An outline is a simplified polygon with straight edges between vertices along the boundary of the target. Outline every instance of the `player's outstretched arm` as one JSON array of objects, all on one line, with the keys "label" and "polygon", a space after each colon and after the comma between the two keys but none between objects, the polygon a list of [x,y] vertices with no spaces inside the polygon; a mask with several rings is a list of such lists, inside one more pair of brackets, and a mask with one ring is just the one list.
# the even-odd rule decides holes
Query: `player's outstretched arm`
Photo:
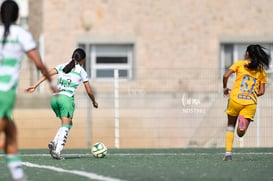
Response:
[{"label": "player's outstretched arm", "polygon": [[83,83],[85,84],[84,85],[87,93],[93,104],[93,107],[98,108],[98,104],[95,99],[95,97],[92,90],[90,85],[88,81]]},{"label": "player's outstretched arm", "polygon": [[[35,91],[35,90],[40,84],[46,80],[48,79],[44,76],[42,76],[38,81],[31,86],[25,89],[25,92],[27,92],[31,93]],[[49,71],[49,75],[52,76],[57,74],[57,70],[54,68]],[[56,87],[57,91],[53,91],[55,92],[58,92],[58,90]]]},{"label": "player's outstretched arm", "polygon": [[38,69],[39,69],[44,76],[46,81],[47,80],[48,80],[50,84],[50,87],[53,92],[58,92],[58,91],[57,87],[52,84],[51,76],[46,67],[43,63],[40,56],[39,55],[36,49],[33,49],[27,52],[26,53],[28,57],[32,60],[37,68]]}]

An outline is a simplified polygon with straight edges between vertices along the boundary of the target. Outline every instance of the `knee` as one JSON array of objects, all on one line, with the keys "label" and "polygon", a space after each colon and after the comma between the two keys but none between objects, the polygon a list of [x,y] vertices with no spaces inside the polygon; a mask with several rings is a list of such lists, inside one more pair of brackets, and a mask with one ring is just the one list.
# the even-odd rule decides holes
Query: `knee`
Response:
[{"label": "knee", "polygon": [[239,137],[243,137],[246,132],[246,130],[242,130],[242,132],[238,127],[237,130],[237,134]]}]

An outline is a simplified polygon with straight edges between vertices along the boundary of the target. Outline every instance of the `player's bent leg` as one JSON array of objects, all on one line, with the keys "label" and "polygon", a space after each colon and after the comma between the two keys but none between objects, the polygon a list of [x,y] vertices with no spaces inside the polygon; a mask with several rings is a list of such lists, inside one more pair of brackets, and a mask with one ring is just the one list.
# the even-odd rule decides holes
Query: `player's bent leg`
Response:
[{"label": "player's bent leg", "polygon": [[250,120],[245,118],[244,116],[239,116],[238,119],[239,120],[237,128],[237,134],[239,137],[243,137],[245,134],[250,122]]},{"label": "player's bent leg", "polygon": [[246,131],[246,130],[241,131],[237,126],[237,133],[238,137],[243,137],[245,135]]},{"label": "player's bent leg", "polygon": [[239,122],[238,123],[238,127],[240,131],[242,131],[246,130],[247,125],[247,121],[246,118],[243,118],[245,117],[240,115],[238,118]]}]

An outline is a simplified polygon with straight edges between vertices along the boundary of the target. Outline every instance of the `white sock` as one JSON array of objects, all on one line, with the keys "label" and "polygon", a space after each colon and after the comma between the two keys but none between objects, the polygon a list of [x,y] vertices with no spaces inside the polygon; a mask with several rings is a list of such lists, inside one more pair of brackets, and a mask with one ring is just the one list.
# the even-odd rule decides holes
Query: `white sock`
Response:
[{"label": "white sock", "polygon": [[225,156],[226,155],[227,156],[231,156],[231,152],[226,152]]},{"label": "white sock", "polygon": [[60,127],[57,132],[53,140],[53,142],[57,144],[59,137],[62,127]]},{"label": "white sock", "polygon": [[16,154],[7,154],[6,157],[6,161],[12,177],[14,180],[17,179],[19,179],[23,177],[24,176],[23,167],[20,155]]},{"label": "white sock", "polygon": [[66,143],[68,135],[69,129],[70,128],[65,127],[61,127],[59,133],[57,144],[56,148],[56,152],[59,153],[62,151]]}]

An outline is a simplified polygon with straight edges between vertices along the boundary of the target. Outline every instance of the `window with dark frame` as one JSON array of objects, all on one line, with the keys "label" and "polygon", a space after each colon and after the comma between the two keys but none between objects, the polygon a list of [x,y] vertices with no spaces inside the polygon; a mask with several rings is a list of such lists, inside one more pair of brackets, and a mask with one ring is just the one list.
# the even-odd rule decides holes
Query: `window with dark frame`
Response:
[{"label": "window with dark frame", "polygon": [[84,66],[87,72],[92,79],[99,80],[112,80],[114,76],[114,70],[116,69],[118,70],[119,78],[122,79],[128,80],[132,79],[132,67],[133,61],[134,45],[132,44],[86,44],[80,43],[78,47],[85,49],[87,55],[86,60]]}]

